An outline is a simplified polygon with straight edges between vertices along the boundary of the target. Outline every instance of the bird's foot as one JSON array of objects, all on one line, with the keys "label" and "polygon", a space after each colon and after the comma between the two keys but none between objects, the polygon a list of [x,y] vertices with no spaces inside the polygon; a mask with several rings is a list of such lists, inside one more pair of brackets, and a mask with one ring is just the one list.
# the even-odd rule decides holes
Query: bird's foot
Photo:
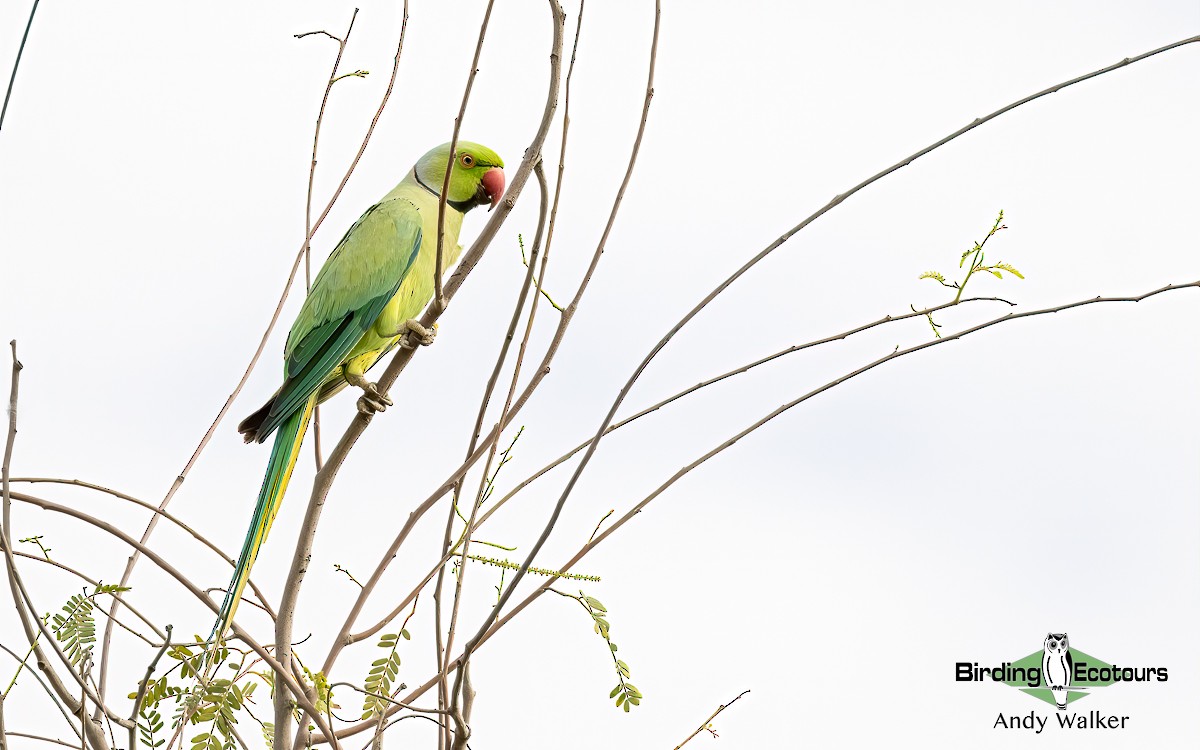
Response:
[{"label": "bird's foot", "polygon": [[436,323],[429,328],[424,327],[417,319],[407,319],[402,327],[402,335],[411,332],[414,336],[403,335],[400,342],[401,346],[405,348],[415,348],[414,344],[422,346],[430,346],[434,341],[437,334],[437,327]]},{"label": "bird's foot", "polygon": [[371,416],[378,412],[385,411],[387,407],[393,405],[393,401],[388,397],[380,392],[376,383],[367,383],[363,388],[363,395],[358,399],[357,404],[358,411],[365,415]]}]

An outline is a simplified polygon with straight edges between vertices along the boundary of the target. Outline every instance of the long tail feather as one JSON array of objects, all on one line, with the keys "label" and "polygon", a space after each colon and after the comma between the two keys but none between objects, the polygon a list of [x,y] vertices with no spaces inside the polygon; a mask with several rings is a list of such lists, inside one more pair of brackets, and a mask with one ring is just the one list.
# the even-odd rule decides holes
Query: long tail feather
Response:
[{"label": "long tail feather", "polygon": [[304,407],[287,419],[277,432],[265,477],[258,498],[251,524],[214,628],[209,638],[210,645],[218,643],[230,626],[249,577],[250,570],[277,514],[294,468],[317,398],[315,393]]}]

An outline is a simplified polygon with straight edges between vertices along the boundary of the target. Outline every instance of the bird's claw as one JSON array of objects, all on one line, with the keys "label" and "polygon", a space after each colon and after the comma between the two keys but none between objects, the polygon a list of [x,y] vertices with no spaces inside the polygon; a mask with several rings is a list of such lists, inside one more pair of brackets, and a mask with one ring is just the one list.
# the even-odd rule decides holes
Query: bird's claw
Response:
[{"label": "bird's claw", "polygon": [[369,383],[363,388],[364,394],[357,400],[357,407],[359,412],[369,416],[379,412],[385,411],[387,407],[393,405],[393,401],[387,396],[381,393],[375,383]]},{"label": "bird's claw", "polygon": [[413,336],[402,335],[400,344],[405,348],[415,348],[414,344],[422,346],[430,346],[434,341],[437,334],[437,327],[436,323],[429,328],[424,327],[417,319],[409,319],[405,321],[402,331],[404,333],[412,332]]}]

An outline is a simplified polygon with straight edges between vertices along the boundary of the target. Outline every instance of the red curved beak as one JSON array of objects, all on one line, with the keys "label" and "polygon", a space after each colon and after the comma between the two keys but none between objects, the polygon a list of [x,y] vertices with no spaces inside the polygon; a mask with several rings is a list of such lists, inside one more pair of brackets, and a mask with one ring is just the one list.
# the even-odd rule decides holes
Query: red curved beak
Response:
[{"label": "red curved beak", "polygon": [[482,185],[488,194],[491,201],[489,211],[495,208],[503,196],[505,188],[505,176],[503,170],[498,167],[494,167],[484,174],[481,180]]}]

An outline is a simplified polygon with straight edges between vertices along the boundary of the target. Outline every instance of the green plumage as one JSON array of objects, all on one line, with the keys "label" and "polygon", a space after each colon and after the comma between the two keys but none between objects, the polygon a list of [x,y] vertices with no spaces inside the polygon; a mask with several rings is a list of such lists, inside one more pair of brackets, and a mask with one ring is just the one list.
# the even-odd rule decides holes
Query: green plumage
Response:
[{"label": "green plumage", "polygon": [[[345,234],[318,274],[290,331],[284,353],[284,382],[272,399],[238,426],[248,442],[263,442],[275,431],[276,436],[251,523],[209,642],[217,642],[229,628],[256,558],[279,509],[297,459],[314,407],[350,382],[365,386],[363,374],[400,340],[406,321],[419,315],[432,296],[436,249],[438,198],[450,152],[448,143],[427,153],[400,184],[366,212]],[[455,262],[462,250],[457,241],[464,212],[476,205],[495,204],[503,190],[502,162],[494,152],[476,144],[459,142],[447,198],[443,268]]]}]

